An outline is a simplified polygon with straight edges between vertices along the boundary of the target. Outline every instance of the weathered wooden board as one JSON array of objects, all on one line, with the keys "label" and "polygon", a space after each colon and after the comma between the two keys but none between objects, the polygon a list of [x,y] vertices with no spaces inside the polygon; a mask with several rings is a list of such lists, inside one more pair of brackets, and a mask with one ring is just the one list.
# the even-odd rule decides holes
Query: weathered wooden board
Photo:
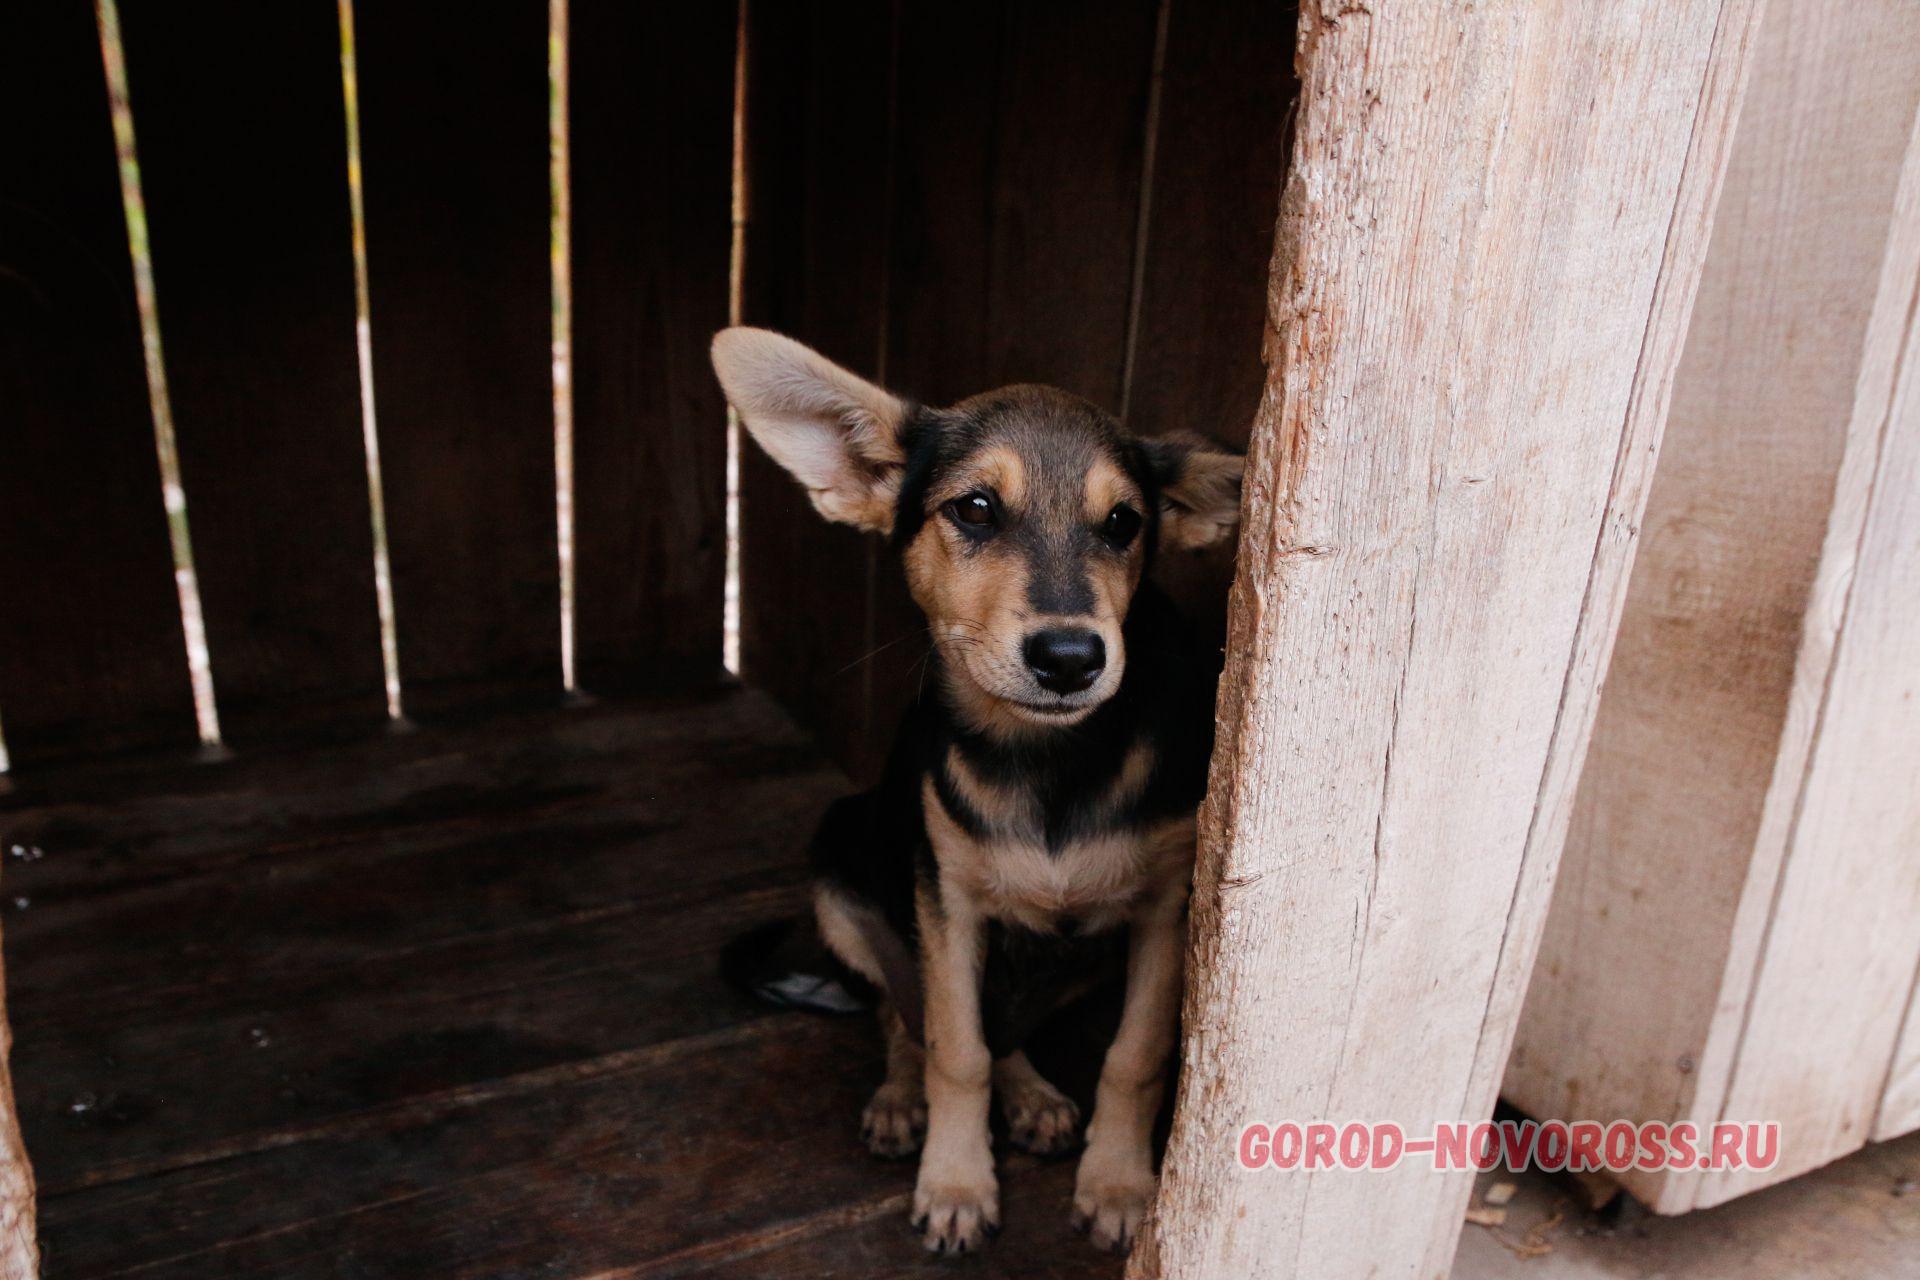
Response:
[{"label": "weathered wooden board", "polygon": [[[1770,1171],[1715,1171],[1704,1178],[1695,1204],[1708,1206],[1848,1154],[1872,1135],[1920,963],[1920,789],[1913,784],[1920,755],[1920,327],[1910,323],[1888,414],[1877,444],[1872,489],[1855,545],[1832,553],[1852,556],[1851,578],[1817,731],[1723,1110],[1727,1119],[1778,1119],[1783,1131],[1782,1165]],[[1920,159],[1918,154],[1904,215],[1920,228]]]},{"label": "weathered wooden board", "polygon": [[[883,375],[888,220],[892,143],[894,5],[888,0],[853,3],[787,3],[753,0],[747,6],[747,221],[742,303],[745,321],[791,333],[866,376]],[[742,676],[779,699],[844,766],[875,737],[870,721],[870,594],[881,553],[865,536],[822,521],[798,486],[745,438],[740,465],[740,636]]]},{"label": "weathered wooden board", "polygon": [[385,718],[385,702],[355,339],[354,273],[337,7],[322,0],[262,6],[231,0],[183,8],[137,2],[124,6],[122,29],[135,112],[167,374],[223,735],[240,743],[309,728],[365,728]]},{"label": "weathered wooden board", "polygon": [[[1869,1122],[1894,1031],[1861,1038],[1868,1008],[1903,1001],[1913,952],[1859,920],[1813,926],[1836,944],[1828,963],[1774,953],[1776,902],[1793,916],[1793,901],[1864,879],[1843,848],[1877,861],[1883,882],[1854,911],[1898,910],[1900,861],[1879,844],[1808,827],[1801,800],[1818,733],[1839,732],[1828,691],[1899,350],[1907,329],[1920,248],[1920,220],[1895,212],[1920,89],[1920,14],[1904,4],[1849,6],[1785,0],[1766,17],[1645,524],[1646,531],[1577,804],[1565,866],[1507,1078],[1506,1095],[1532,1114],[1655,1120],[1790,1119],[1785,1164],[1803,1169],[1839,1153]],[[1746,1039],[1757,979],[1822,1007],[1789,1034],[1803,1049]],[[1666,1212],[1698,1203],[1698,1174],[1633,1171],[1623,1178],[1636,1195]],[[1728,1092],[1737,1073],[1755,1080],[1800,1053],[1833,1056],[1781,1093]],[[1832,1040],[1808,1034],[1810,1023],[1831,1016]],[[1870,1089],[1849,1073],[1877,1074]],[[1846,949],[1876,948],[1872,962]]]},{"label": "weathered wooden board", "polygon": [[1134,348],[1122,397],[1127,424],[1137,432],[1196,431],[1244,448],[1262,392],[1266,285],[1285,163],[1284,124],[1299,87],[1291,69],[1297,6],[1257,0],[1169,0],[1157,118],[1152,133],[1152,170],[1138,272]]},{"label": "weathered wooden board", "polygon": [[557,698],[561,682],[551,350],[547,5],[541,0],[511,0],[476,22],[467,6],[444,2],[365,6],[356,13],[356,34],[375,396],[383,463],[401,681],[410,715],[476,704]]},{"label": "weathered wooden board", "polygon": [[0,1276],[8,1280],[36,1280],[39,1265],[35,1173],[28,1159],[17,1118],[11,1072],[12,1034],[8,1019],[3,965],[0,965]]},{"label": "weathered wooden board", "polygon": [[1905,1011],[1903,1030],[1892,1060],[1872,1137],[1876,1140],[1885,1140],[1920,1128],[1920,981],[1916,981],[1915,989]]},{"label": "weathered wooden board", "polygon": [[1445,1274],[1471,1181],[1410,1160],[1391,1172],[1245,1174],[1230,1157],[1249,1120],[1392,1120],[1413,1129],[1488,1116],[1541,920],[1688,315],[1740,90],[1755,5],[1707,1],[1682,5],[1566,3],[1465,10],[1303,7],[1300,36],[1301,102],[1269,296],[1270,377],[1253,436],[1215,777],[1202,817],[1183,1079],[1158,1204],[1129,1269],[1136,1276]]},{"label": "weathered wooden board", "polygon": [[[30,777],[0,827],[0,841],[40,850],[8,861],[7,946],[28,1141],[39,1156],[50,1276],[108,1274],[417,1277],[743,1274],[774,1258],[811,1275],[898,1256],[900,1274],[939,1270],[904,1223],[912,1166],[875,1161],[856,1140],[859,1109],[879,1073],[879,1040],[868,1020],[779,1016],[728,988],[716,964],[720,945],[747,925],[796,913],[805,901],[797,834],[843,782],[764,697],[735,693],[661,705],[529,714],[187,770],[138,764]],[[1024,1275],[1112,1276],[1119,1262],[1088,1249],[1066,1224],[1070,1165],[1012,1159],[1007,1251]]]},{"label": "weathered wooden board", "polygon": [[571,0],[568,7],[573,331],[576,670],[581,687],[591,690],[679,688],[716,679],[721,669],[722,598],[725,573],[725,404],[707,362],[708,341],[728,320],[736,13],[726,5],[635,5],[614,0]]},{"label": "weathered wooden board", "polygon": [[[1151,170],[1142,226],[1127,375],[1119,409],[1129,429],[1144,434],[1191,430],[1245,448],[1264,381],[1265,296],[1285,158],[1286,121],[1299,89],[1291,64],[1298,5],[1254,0],[1168,0],[1157,114],[1150,130]],[[1201,551],[1175,552],[1162,547],[1155,575],[1204,635],[1223,645],[1234,548],[1229,544]]]},{"label": "weathered wooden board", "polygon": [[6,619],[6,641],[0,644],[0,711],[13,764],[25,768],[57,756],[194,742],[194,711],[143,366],[142,343],[99,39],[91,7],[58,0],[21,0],[0,11],[0,298],[0,539],[0,607]]}]

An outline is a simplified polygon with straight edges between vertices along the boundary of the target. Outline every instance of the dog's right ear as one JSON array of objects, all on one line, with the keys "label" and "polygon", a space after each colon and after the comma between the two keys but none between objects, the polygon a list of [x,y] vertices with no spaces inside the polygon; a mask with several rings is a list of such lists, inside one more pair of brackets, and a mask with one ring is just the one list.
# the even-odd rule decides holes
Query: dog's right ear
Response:
[{"label": "dog's right ear", "polygon": [[763,329],[736,327],[721,331],[711,344],[714,368],[727,397],[760,447],[804,485],[816,508],[828,519],[882,534],[890,532],[906,457],[901,437],[910,410],[905,401],[843,369],[795,340]]}]

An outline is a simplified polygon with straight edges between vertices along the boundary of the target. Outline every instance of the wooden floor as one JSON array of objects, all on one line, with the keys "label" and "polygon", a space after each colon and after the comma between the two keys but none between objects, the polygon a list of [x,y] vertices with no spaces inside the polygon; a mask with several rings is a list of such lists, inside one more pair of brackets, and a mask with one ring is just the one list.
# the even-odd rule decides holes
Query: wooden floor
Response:
[{"label": "wooden floor", "polygon": [[[818,808],[845,784],[764,699],[737,692],[674,706],[582,708],[461,729],[420,729],[345,747],[216,763],[101,768],[19,783],[0,803],[4,935],[19,1106],[40,1186],[47,1277],[401,1277],[884,1276],[955,1271],[923,1255],[905,1222],[913,1166],[874,1161],[857,1142],[857,1115],[881,1068],[871,1022],[775,1012],[736,996],[716,976],[717,948],[745,927],[802,908],[799,847]],[[1004,1160],[1006,1230],[990,1256],[957,1265],[976,1274],[1062,1278],[1119,1274],[1067,1227],[1072,1164]]]}]

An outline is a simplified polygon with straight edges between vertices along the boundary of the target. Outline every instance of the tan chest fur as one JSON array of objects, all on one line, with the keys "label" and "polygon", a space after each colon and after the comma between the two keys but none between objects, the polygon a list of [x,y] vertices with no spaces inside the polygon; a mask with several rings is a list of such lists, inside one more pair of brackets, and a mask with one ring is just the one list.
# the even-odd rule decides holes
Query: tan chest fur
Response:
[{"label": "tan chest fur", "polygon": [[[967,832],[948,814],[930,779],[922,789],[925,817],[939,867],[942,891],[964,891],[987,917],[1049,933],[1069,918],[1084,932],[1097,932],[1125,923],[1138,905],[1158,898],[1170,881],[1191,875],[1194,825],[1192,815],[1143,827],[1125,827],[1072,840],[1050,851],[1042,836],[1042,822],[1030,797],[1016,789],[984,785],[956,756],[949,759],[949,778],[986,827],[978,835]],[[1151,757],[1134,756],[1116,779],[1110,801],[1116,806],[1133,798],[1144,784]]]}]

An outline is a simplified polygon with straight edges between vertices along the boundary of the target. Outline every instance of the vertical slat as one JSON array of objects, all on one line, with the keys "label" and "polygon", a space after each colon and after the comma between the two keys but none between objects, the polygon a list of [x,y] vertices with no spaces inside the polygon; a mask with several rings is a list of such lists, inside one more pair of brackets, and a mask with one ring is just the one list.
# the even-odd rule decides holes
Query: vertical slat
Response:
[{"label": "vertical slat", "polygon": [[707,362],[708,342],[728,316],[735,11],[726,4],[636,5],[617,0],[569,0],[574,338],[577,672],[581,687],[603,691],[634,687],[679,687],[716,678],[720,668],[725,552],[725,404]]},{"label": "vertical slat", "polygon": [[[1244,448],[1264,381],[1262,354],[1266,285],[1279,200],[1286,116],[1299,89],[1291,59],[1298,6],[1259,0],[1170,0],[1143,233],[1123,414],[1130,429],[1146,435],[1192,430]],[[1184,553],[1163,551],[1155,575],[1202,633],[1224,644],[1227,589],[1232,577],[1234,547],[1229,545]]]},{"label": "vertical slat", "polygon": [[35,1280],[39,1273],[39,1255],[36,1227],[35,1177],[21,1136],[10,1069],[12,1035],[7,1016],[4,965],[0,965],[0,1280]]},{"label": "vertical slat", "polygon": [[1282,175],[1285,117],[1298,88],[1291,65],[1296,6],[1260,0],[1170,0],[1137,313],[1135,348],[1126,395],[1128,424],[1138,432],[1196,431],[1244,447],[1265,376],[1261,358],[1266,284]]},{"label": "vertical slat", "polygon": [[1744,0],[1622,4],[1584,1],[1481,9],[1303,6],[1300,38],[1303,90],[1269,295],[1270,375],[1255,427],[1212,784],[1201,818],[1181,1090],[1157,1204],[1129,1266],[1135,1278],[1307,1273],[1319,1278],[1446,1275],[1472,1179],[1411,1156],[1389,1171],[1243,1171],[1232,1154],[1250,1121],[1392,1121],[1423,1137],[1433,1124],[1487,1118],[1538,933],[1648,479],[1711,222],[1757,5]]},{"label": "vertical slat", "polygon": [[99,43],[91,6],[60,0],[16,0],[0,9],[0,417],[0,618],[0,707],[15,768],[62,754],[193,742],[194,714],[142,362],[142,347]]},{"label": "vertical slat", "polygon": [[[748,219],[743,306],[746,321],[791,333],[863,374],[880,376],[885,318],[893,4],[888,0],[802,4],[753,0],[748,9],[747,175]],[[797,486],[747,441],[741,459],[741,656],[743,676],[778,697],[843,764],[853,765],[871,741],[869,683],[869,592],[878,553],[869,539],[821,520]]]},{"label": "vertical slat", "polygon": [[[1564,868],[1506,1077],[1506,1096],[1536,1116],[1579,1114],[1710,1125],[1725,1113],[1731,1081],[1829,674],[1920,262],[1920,223],[1896,213],[1920,92],[1920,11],[1898,1],[1780,0],[1767,9],[1644,525],[1645,531],[1572,820]],[[1701,1175],[1692,1170],[1628,1170],[1622,1179],[1634,1193],[1665,1213],[1694,1208]],[[1807,1101],[1840,1084],[1841,1071],[1808,1075]],[[1785,1148],[1814,1158],[1821,1144],[1810,1128]],[[1808,868],[1841,869],[1831,852],[1820,852]],[[1920,193],[1920,169],[1908,158],[1906,187]],[[1833,1045],[1834,1061],[1853,1060],[1858,1046]]]},{"label": "vertical slat", "polygon": [[385,707],[355,344],[354,276],[337,9],[331,0],[292,0],[267,6],[234,0],[184,6],[134,0],[121,10],[170,392],[184,483],[191,496],[195,555],[223,731],[236,742],[305,730],[363,727],[382,722]]},{"label": "vertical slat", "polygon": [[[1890,405],[1872,450],[1872,484],[1856,539],[1837,553],[1849,557],[1850,581],[1817,731],[1723,1110],[1727,1119],[1777,1118],[1784,1134],[1781,1168],[1770,1171],[1715,1171],[1704,1178],[1695,1204],[1707,1207],[1857,1150],[1873,1134],[1920,963],[1920,794],[1914,771],[1920,756],[1920,327],[1911,310]],[[1920,232],[1920,151],[1910,151],[1907,197],[1897,214],[1909,236]]]},{"label": "vertical slat", "polygon": [[1872,1138],[1883,1140],[1920,1128],[1920,972],[1916,972],[1904,1016],[1903,1029],[1889,1069]]},{"label": "vertical slat", "polygon": [[[1115,4],[1076,1],[1043,5],[913,6],[904,11],[901,46],[897,194],[890,289],[888,377],[900,390],[942,404],[1008,382],[1045,380],[1117,411],[1121,395],[1158,6],[1151,0]],[[959,78],[944,70],[957,64],[970,70]]]},{"label": "vertical slat", "polygon": [[561,684],[550,336],[547,7],[543,0],[515,0],[486,10],[443,2],[364,5],[355,10],[375,394],[382,447],[402,685],[409,714],[558,696]]},{"label": "vertical slat", "polygon": [[[1120,408],[1143,180],[1143,160],[1161,0],[1057,0],[1046,4],[1011,3],[1004,8],[999,82],[992,109],[992,183],[986,309],[982,319],[987,352],[986,385],[1046,381],[1116,411]],[[914,155],[937,171],[944,140],[937,136],[915,138]],[[930,50],[915,78],[937,82],[947,54]],[[960,395],[985,389],[958,383],[968,370],[946,370],[934,354],[931,364]],[[895,297],[916,287],[911,275],[895,273]]]}]

